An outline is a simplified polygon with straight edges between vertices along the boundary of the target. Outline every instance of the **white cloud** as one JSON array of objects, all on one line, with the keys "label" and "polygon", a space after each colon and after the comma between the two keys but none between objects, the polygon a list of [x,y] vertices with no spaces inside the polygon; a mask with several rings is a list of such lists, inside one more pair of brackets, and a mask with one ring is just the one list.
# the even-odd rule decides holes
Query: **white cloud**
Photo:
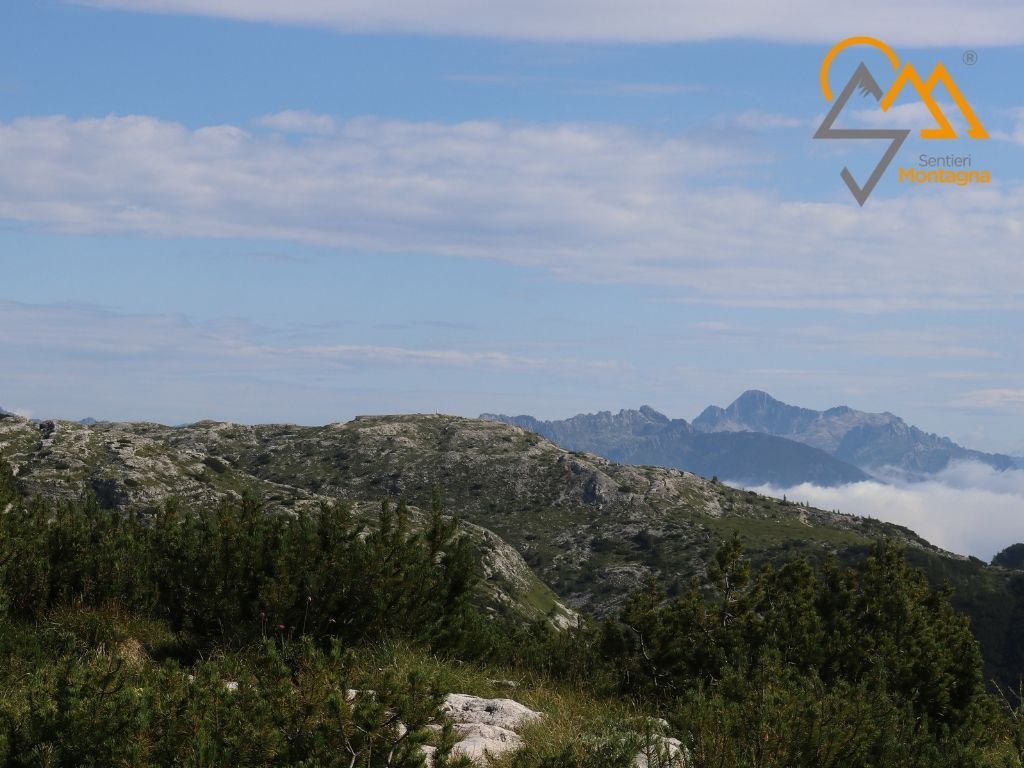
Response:
[{"label": "white cloud", "polygon": [[[876,105],[872,108],[857,110],[852,113],[853,123],[872,128],[900,128],[913,130],[912,136],[919,136],[921,130],[935,129],[940,126],[923,101],[915,101],[895,105],[885,112]],[[956,105],[950,102],[938,102],[937,105],[960,138],[966,137],[967,126],[966,122]],[[874,105],[873,98],[868,100]]]},{"label": "white cloud", "polygon": [[761,487],[755,490],[777,497],[785,495],[791,500],[808,502],[813,506],[861,516],[869,516],[908,527],[932,543],[949,551],[976,556],[986,561],[1008,545],[1024,541],[1024,471],[997,471],[984,464],[958,461],[926,482],[892,485],[875,482],[864,482],[831,488],[803,484],[792,488]]},{"label": "white cloud", "polygon": [[1019,107],[1007,111],[1009,116],[1013,122],[1012,128],[1008,131],[995,130],[991,132],[991,137],[998,140],[1007,141],[1017,144],[1024,145],[1024,107]]},{"label": "white cloud", "polygon": [[784,0],[768,3],[757,0],[634,0],[523,0],[513,3],[490,0],[437,0],[428,4],[417,0],[289,0],[76,0],[92,7],[163,13],[193,14],[263,22],[323,26],[346,32],[373,32],[434,34],[534,40],[594,40],[640,42],[670,42],[736,38],[783,41],[832,42],[857,34],[885,38],[890,44],[920,46],[1000,45],[1024,43],[1024,7],[1004,0],[980,0],[970,3],[943,0],[927,3],[896,3],[874,0],[827,6],[811,0]]},{"label": "white cloud", "polygon": [[331,246],[356,252],[442,254],[540,267],[563,279],[673,286],[689,300],[724,304],[880,312],[908,309],[1015,308],[1020,306],[1024,264],[1017,256],[1024,240],[1024,188],[1009,186],[941,191],[911,190],[898,199],[872,199],[862,211],[846,198],[836,175],[837,203],[788,201],[746,186],[745,177],[757,160],[733,146],[605,126],[512,124],[488,121],[449,124],[360,118],[343,120],[300,113],[293,126],[333,125],[333,134],[282,136],[279,132],[222,125],[191,129],[144,115],[74,120],[61,116],[24,118],[0,123],[0,216],[71,232],[267,239]]},{"label": "white cloud", "polygon": [[[935,127],[935,120],[922,100],[893,106],[885,112],[871,99],[865,99],[872,104],[873,108],[855,110],[852,114],[859,123],[873,127],[884,128],[907,128],[918,129]],[[950,113],[949,105],[941,104],[940,107],[946,115]]]}]

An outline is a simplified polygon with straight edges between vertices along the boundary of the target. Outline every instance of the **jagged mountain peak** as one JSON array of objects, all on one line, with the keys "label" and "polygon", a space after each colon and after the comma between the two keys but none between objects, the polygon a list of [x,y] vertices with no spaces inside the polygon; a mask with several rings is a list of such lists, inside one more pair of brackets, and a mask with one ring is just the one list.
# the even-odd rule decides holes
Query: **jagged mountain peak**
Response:
[{"label": "jagged mountain peak", "polygon": [[502,414],[485,413],[480,415],[481,419],[511,424],[551,438],[553,429],[559,433],[559,438],[554,441],[576,450],[574,437],[578,435],[590,436],[596,434],[617,438],[622,435],[646,435],[655,430],[671,427],[676,430],[692,431],[692,427],[684,419],[672,419],[648,405],[643,405],[638,409],[620,409],[616,414],[608,409],[591,413],[580,413],[567,419],[556,421],[543,421],[529,415],[509,416]]},{"label": "jagged mountain peak", "polygon": [[845,405],[841,405],[830,408],[823,412],[824,415],[829,416],[842,416],[856,412],[853,409]]},{"label": "jagged mountain peak", "polygon": [[630,464],[649,464],[688,470],[707,477],[713,476],[749,485],[772,484],[786,487],[809,481],[821,485],[836,485],[868,479],[862,471],[823,452],[800,443],[763,434],[702,434],[684,419],[671,419],[647,405],[637,410],[621,410],[616,414],[606,411],[590,414],[580,414],[561,421],[542,421],[529,416],[510,417],[487,416],[534,432],[569,450],[587,451],[612,460]]},{"label": "jagged mountain peak", "polygon": [[757,389],[749,389],[745,391],[734,400],[733,405],[755,402],[760,403],[769,403],[782,405],[786,405],[775,398],[765,391]]},{"label": "jagged mountain peak", "polygon": [[714,406],[707,408],[693,423],[694,428],[701,432],[759,432],[788,438],[792,434],[803,430],[819,416],[818,412],[790,405],[778,400],[762,390],[751,389],[744,392],[724,409]]},{"label": "jagged mountain peak", "polygon": [[775,398],[765,391],[753,389],[744,392],[739,396],[726,408],[726,412],[739,413],[771,413],[780,411],[798,413],[817,413],[804,408],[788,404]]},{"label": "jagged mountain peak", "polygon": [[669,417],[648,405],[642,405],[638,412],[650,419],[650,420],[666,424],[670,421]]},{"label": "jagged mountain peak", "polygon": [[915,477],[922,477],[942,470],[953,460],[980,461],[1001,470],[1017,466],[1011,457],[970,450],[958,445],[948,438],[922,431],[889,412],[873,413],[861,411],[843,405],[820,411],[789,405],[760,390],[747,390],[725,409],[714,406],[707,408],[693,423],[694,428],[703,433],[737,432],[756,432],[787,438],[822,450],[841,460],[870,471],[896,469]]}]

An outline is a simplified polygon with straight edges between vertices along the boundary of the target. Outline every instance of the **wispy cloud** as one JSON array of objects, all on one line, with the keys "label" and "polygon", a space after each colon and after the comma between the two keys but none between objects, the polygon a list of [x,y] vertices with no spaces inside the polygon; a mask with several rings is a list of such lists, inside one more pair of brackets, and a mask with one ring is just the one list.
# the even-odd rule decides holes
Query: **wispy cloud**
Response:
[{"label": "wispy cloud", "polygon": [[660,82],[639,82],[583,80],[523,74],[457,74],[446,76],[446,80],[468,84],[492,87],[521,87],[542,85],[569,93],[606,96],[669,96],[703,91],[706,87],[698,83]]},{"label": "wispy cloud", "polygon": [[517,87],[527,85],[550,82],[550,78],[543,76],[512,74],[463,73],[447,75],[444,79],[453,82],[464,83],[470,85],[478,85],[490,87],[503,86]]},{"label": "wispy cloud", "polygon": [[953,552],[975,555],[987,561],[996,553],[1010,544],[1024,541],[1024,518],[1020,513],[1024,498],[1024,472],[1011,470],[999,472],[986,465],[970,462],[956,463],[926,482],[899,485],[865,482],[833,488],[826,488],[805,484],[790,488],[762,487],[757,490],[771,495],[809,502],[814,506],[862,516],[869,516],[909,527],[931,543]]},{"label": "wispy cloud", "polygon": [[667,96],[704,91],[704,86],[699,84],[652,82],[603,82],[599,83],[580,84],[570,88],[573,92],[597,95],[620,96]]},{"label": "wispy cloud", "polygon": [[860,357],[935,360],[994,360],[1003,357],[1002,348],[1012,341],[1008,336],[992,331],[947,326],[924,329],[892,329],[866,330],[830,325],[802,325],[791,327],[762,327],[721,322],[700,322],[696,327],[707,332],[687,341],[692,344],[715,345],[726,339],[733,343],[769,346],[779,350],[821,352],[842,348],[847,356],[856,355]]},{"label": "wispy cloud", "polygon": [[301,110],[287,110],[281,112],[265,115],[256,120],[256,124],[262,127],[281,132],[302,134],[325,135],[333,134],[336,130],[335,120],[329,116]]},{"label": "wispy cloud", "polygon": [[[0,403],[30,403],[32,413],[79,418],[87,414],[117,418],[163,419],[173,422],[208,416],[253,421],[281,419],[322,421],[355,414],[352,410],[337,412],[339,401],[348,409],[373,407],[388,412],[423,408],[426,402],[459,413],[478,413],[494,405],[484,388],[497,382],[504,386],[518,377],[533,387],[579,385],[600,376],[631,375],[630,365],[614,359],[559,355],[538,344],[533,349],[518,345],[415,346],[380,343],[373,329],[341,331],[315,327],[299,334],[293,327],[282,330],[225,318],[200,323],[176,314],[126,314],[92,307],[61,305],[39,305],[0,301]],[[433,395],[436,382],[445,382],[445,392]],[[355,389],[359,397],[344,397]]]},{"label": "wispy cloud", "polygon": [[244,321],[223,319],[198,325],[179,315],[127,315],[97,308],[62,305],[34,305],[0,301],[0,344],[9,351],[17,349],[34,357],[47,354],[104,362],[114,360],[124,364],[161,360],[175,366],[185,359],[199,366],[240,366],[258,370],[301,371],[324,364],[381,364],[407,366],[437,366],[529,372],[571,372],[575,375],[623,370],[628,366],[613,360],[586,360],[575,358],[525,356],[498,350],[413,348],[385,345],[343,343],[327,344],[287,343],[271,329],[258,327]]},{"label": "wispy cloud", "polygon": [[323,26],[346,32],[375,32],[437,34],[513,39],[648,42],[696,41],[731,38],[786,41],[833,42],[856,33],[885,38],[890,44],[925,46],[1014,44],[1024,42],[1024,7],[998,0],[981,0],[968,4],[951,0],[937,0],[925,6],[872,0],[829,7],[827,14],[813,0],[781,0],[772,4],[753,0],[734,0],[727,5],[706,0],[644,0],[632,3],[586,0],[526,0],[516,3],[491,3],[483,5],[464,0],[423,3],[416,0],[326,2],[322,0],[171,0],[72,0],[93,7],[160,13],[192,14],[273,23]]},{"label": "wispy cloud", "polygon": [[[863,211],[844,199],[837,203],[784,200],[745,181],[757,157],[716,139],[701,140],[586,124],[525,124],[482,121],[445,124],[364,118],[340,119],[297,112],[263,118],[263,123],[303,130],[285,139],[276,128],[219,125],[193,129],[144,115],[73,120],[65,117],[23,118],[0,124],[0,217],[72,232],[267,239],[328,246],[364,253],[420,253],[502,261],[545,269],[559,279],[643,284],[676,289],[688,302],[880,312],[908,309],[1019,308],[1024,264],[1017,256],[1024,238],[1024,187],[1004,186],[983,190],[917,191],[903,198],[885,200],[879,192]],[[914,249],[906,248],[907,232],[914,232]]]},{"label": "wispy cloud", "polygon": [[375,363],[407,365],[435,365],[465,368],[489,368],[503,370],[557,372],[570,370],[577,374],[609,372],[623,370],[629,367],[616,361],[587,361],[574,358],[533,358],[492,351],[465,351],[445,349],[414,349],[386,346],[352,345],[302,346],[296,352],[327,361],[365,361]]},{"label": "wispy cloud", "polygon": [[1024,388],[989,388],[970,391],[956,398],[949,404],[955,407],[1020,413],[1024,413]]}]

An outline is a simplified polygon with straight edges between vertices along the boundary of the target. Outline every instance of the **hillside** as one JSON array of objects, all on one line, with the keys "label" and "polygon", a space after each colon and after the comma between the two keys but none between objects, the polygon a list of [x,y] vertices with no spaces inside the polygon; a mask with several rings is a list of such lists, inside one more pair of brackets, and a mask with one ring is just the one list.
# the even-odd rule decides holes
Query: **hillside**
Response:
[{"label": "hillside", "polygon": [[[204,507],[225,498],[237,499],[247,494],[259,498],[269,512],[298,515],[315,509],[322,503],[343,495],[326,496],[298,486],[264,480],[205,450],[209,434],[231,426],[210,424],[185,430],[146,423],[123,423],[33,422],[9,415],[0,418],[0,455],[13,469],[21,491],[28,497],[38,495],[51,500],[76,500],[92,493],[103,508],[150,511],[172,497],[191,507]],[[548,618],[560,627],[575,620],[574,612],[566,608],[537,577],[515,549],[490,530],[463,520],[462,529],[473,541],[480,561],[482,602],[491,610],[510,611],[528,620]],[[379,508],[379,495],[344,495],[353,505],[353,512],[363,520],[373,521]],[[412,523],[421,525],[426,515],[416,506],[409,507]],[[430,507],[430,498],[424,497],[425,508]]]},{"label": "hillside", "polygon": [[753,486],[767,484],[789,487],[808,482],[823,486],[834,486],[869,479],[864,472],[813,447],[771,435],[739,432],[703,433],[697,431],[683,419],[670,419],[647,405],[637,410],[620,410],[617,415],[606,411],[593,414],[581,414],[561,421],[541,421],[529,416],[483,414],[481,418],[509,423],[536,433],[567,449],[590,452],[619,463],[652,465],[682,469],[707,477],[717,477],[741,485]]},{"label": "hillside", "polygon": [[793,440],[821,450],[840,460],[869,471],[887,468],[894,468],[917,477],[942,471],[951,461],[962,460],[977,461],[1001,470],[1016,467],[1013,457],[976,451],[958,445],[948,438],[922,431],[890,413],[867,413],[842,406],[819,411],[788,405],[761,391],[746,391],[726,408],[710,405],[693,423],[693,428],[702,433],[731,433],[748,432],[766,434]]},{"label": "hillside", "polygon": [[1022,709],[1003,710],[983,685],[980,650],[964,618],[889,546],[851,568],[814,570],[801,560],[754,570],[734,539],[716,551],[706,589],[690,589],[673,601],[651,588],[638,592],[616,621],[580,623],[564,631],[509,615],[485,615],[475,597],[473,544],[435,504],[424,524],[413,526],[403,504],[382,504],[375,525],[367,526],[344,505],[326,504],[296,517],[270,514],[250,497],[190,510],[171,502],[147,516],[101,509],[94,498],[75,503],[24,498],[6,464],[0,470],[0,695],[0,765],[227,765],[249,768],[324,765],[369,768],[739,768],[759,749],[763,768],[865,765],[928,768],[1017,765],[1021,751],[1014,731]]},{"label": "hillside", "polygon": [[202,504],[223,496],[252,492],[265,499],[271,510],[300,512],[327,497],[360,502],[405,496],[413,505],[428,506],[433,487],[443,487],[448,511],[495,532],[519,550],[538,574],[579,607],[605,611],[652,573],[682,583],[703,571],[703,563],[720,540],[735,528],[749,534],[750,548],[767,554],[800,549],[867,544],[873,537],[886,534],[927,546],[897,527],[761,498],[680,470],[619,464],[591,455],[568,451],[523,429],[495,422],[443,416],[380,416],[320,427],[280,425],[250,426],[210,422],[175,428],[152,424],[45,422],[38,424],[11,417],[0,422],[1,448],[25,493],[72,499],[92,491],[106,507],[147,508],[170,496]]},{"label": "hillside", "polygon": [[[347,423],[313,427],[282,425],[253,426],[208,422],[177,428],[148,424],[44,422],[37,424],[13,416],[0,420],[0,452],[14,467],[23,493],[71,498],[93,490],[108,507],[150,509],[169,496],[202,501],[249,491],[263,495],[270,510],[297,513],[327,497],[366,503],[402,496],[415,506],[428,508],[434,486],[444,489],[446,511],[492,532],[510,545],[505,561],[520,564],[519,557],[572,608],[604,615],[614,611],[650,576],[677,593],[694,577],[704,581],[712,553],[735,531],[755,562],[773,561],[788,555],[805,554],[818,563],[830,552],[848,563],[862,558],[872,540],[886,537],[908,546],[912,560],[926,569],[937,583],[946,578],[954,585],[956,604],[971,614],[992,674],[1014,675],[1021,661],[1012,620],[1018,600],[1008,589],[1009,572],[939,550],[902,527],[744,492],[681,470],[619,464],[596,456],[565,450],[529,431],[499,422],[433,415],[361,417]],[[543,584],[524,575],[514,601],[540,611],[561,613]]]}]

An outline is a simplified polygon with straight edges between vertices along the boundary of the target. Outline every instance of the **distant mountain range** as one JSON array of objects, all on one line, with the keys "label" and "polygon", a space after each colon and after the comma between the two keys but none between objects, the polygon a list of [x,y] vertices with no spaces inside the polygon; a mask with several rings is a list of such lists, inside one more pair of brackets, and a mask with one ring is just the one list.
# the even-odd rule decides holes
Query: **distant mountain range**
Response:
[{"label": "distant mountain range", "polygon": [[788,405],[761,391],[751,390],[744,393],[725,409],[710,405],[692,424],[700,433],[749,432],[768,434],[789,439],[823,450],[838,459],[874,473],[890,467],[919,478],[944,470],[952,461],[965,460],[980,462],[999,470],[1014,468],[1018,465],[1014,458],[1006,455],[985,453],[960,446],[948,438],[922,431],[890,413],[867,413],[842,406],[820,411]]},{"label": "distant mountain range", "polygon": [[[768,484],[785,488],[806,482],[821,486],[836,486],[873,478],[923,480],[943,470],[952,462],[967,460],[983,463],[998,470],[1024,468],[1024,459],[965,448],[945,437],[923,431],[891,413],[869,413],[842,406],[819,411],[783,403],[762,390],[748,390],[724,408],[711,404],[693,422],[669,417],[646,405],[636,410],[582,414],[564,420],[542,421],[528,415],[512,416],[482,413],[481,418],[510,424],[535,432],[568,450],[588,452],[621,463],[655,465],[679,469],[748,486]],[[92,426],[97,420],[88,417],[79,423]],[[14,415],[0,407],[0,415]]]},{"label": "distant mountain range", "polygon": [[701,433],[683,419],[670,419],[647,405],[637,410],[622,410],[618,413],[583,414],[561,421],[540,421],[530,416],[510,416],[485,414],[481,418],[508,423],[534,432],[569,450],[589,452],[620,463],[655,465],[687,470],[706,477],[716,477],[747,485],[772,484],[778,486],[793,486],[805,481],[828,487],[869,479],[868,475],[857,467],[834,458],[824,451],[798,442],[766,434],[747,432]]},{"label": "distant mountain range", "polygon": [[761,391],[749,390],[724,409],[711,405],[691,424],[683,419],[671,419],[646,405],[637,410],[581,414],[565,420],[541,421],[527,415],[515,416],[483,414],[481,418],[504,422],[533,431],[569,450],[585,451],[622,463],[658,465],[688,470],[709,477],[714,476],[747,485],[791,486],[806,482],[827,487],[897,474],[909,479],[924,479],[958,460],[979,461],[1002,471],[1019,466],[1013,457],[967,449],[944,437],[922,431],[890,413],[872,414],[841,406],[822,412],[789,405]]},{"label": "distant mountain range", "polygon": [[[94,425],[98,423],[96,419],[88,416],[87,418],[81,419],[78,423],[88,426]],[[0,406],[0,416],[16,416],[17,414]],[[30,421],[38,423],[42,419],[29,419]]]}]

